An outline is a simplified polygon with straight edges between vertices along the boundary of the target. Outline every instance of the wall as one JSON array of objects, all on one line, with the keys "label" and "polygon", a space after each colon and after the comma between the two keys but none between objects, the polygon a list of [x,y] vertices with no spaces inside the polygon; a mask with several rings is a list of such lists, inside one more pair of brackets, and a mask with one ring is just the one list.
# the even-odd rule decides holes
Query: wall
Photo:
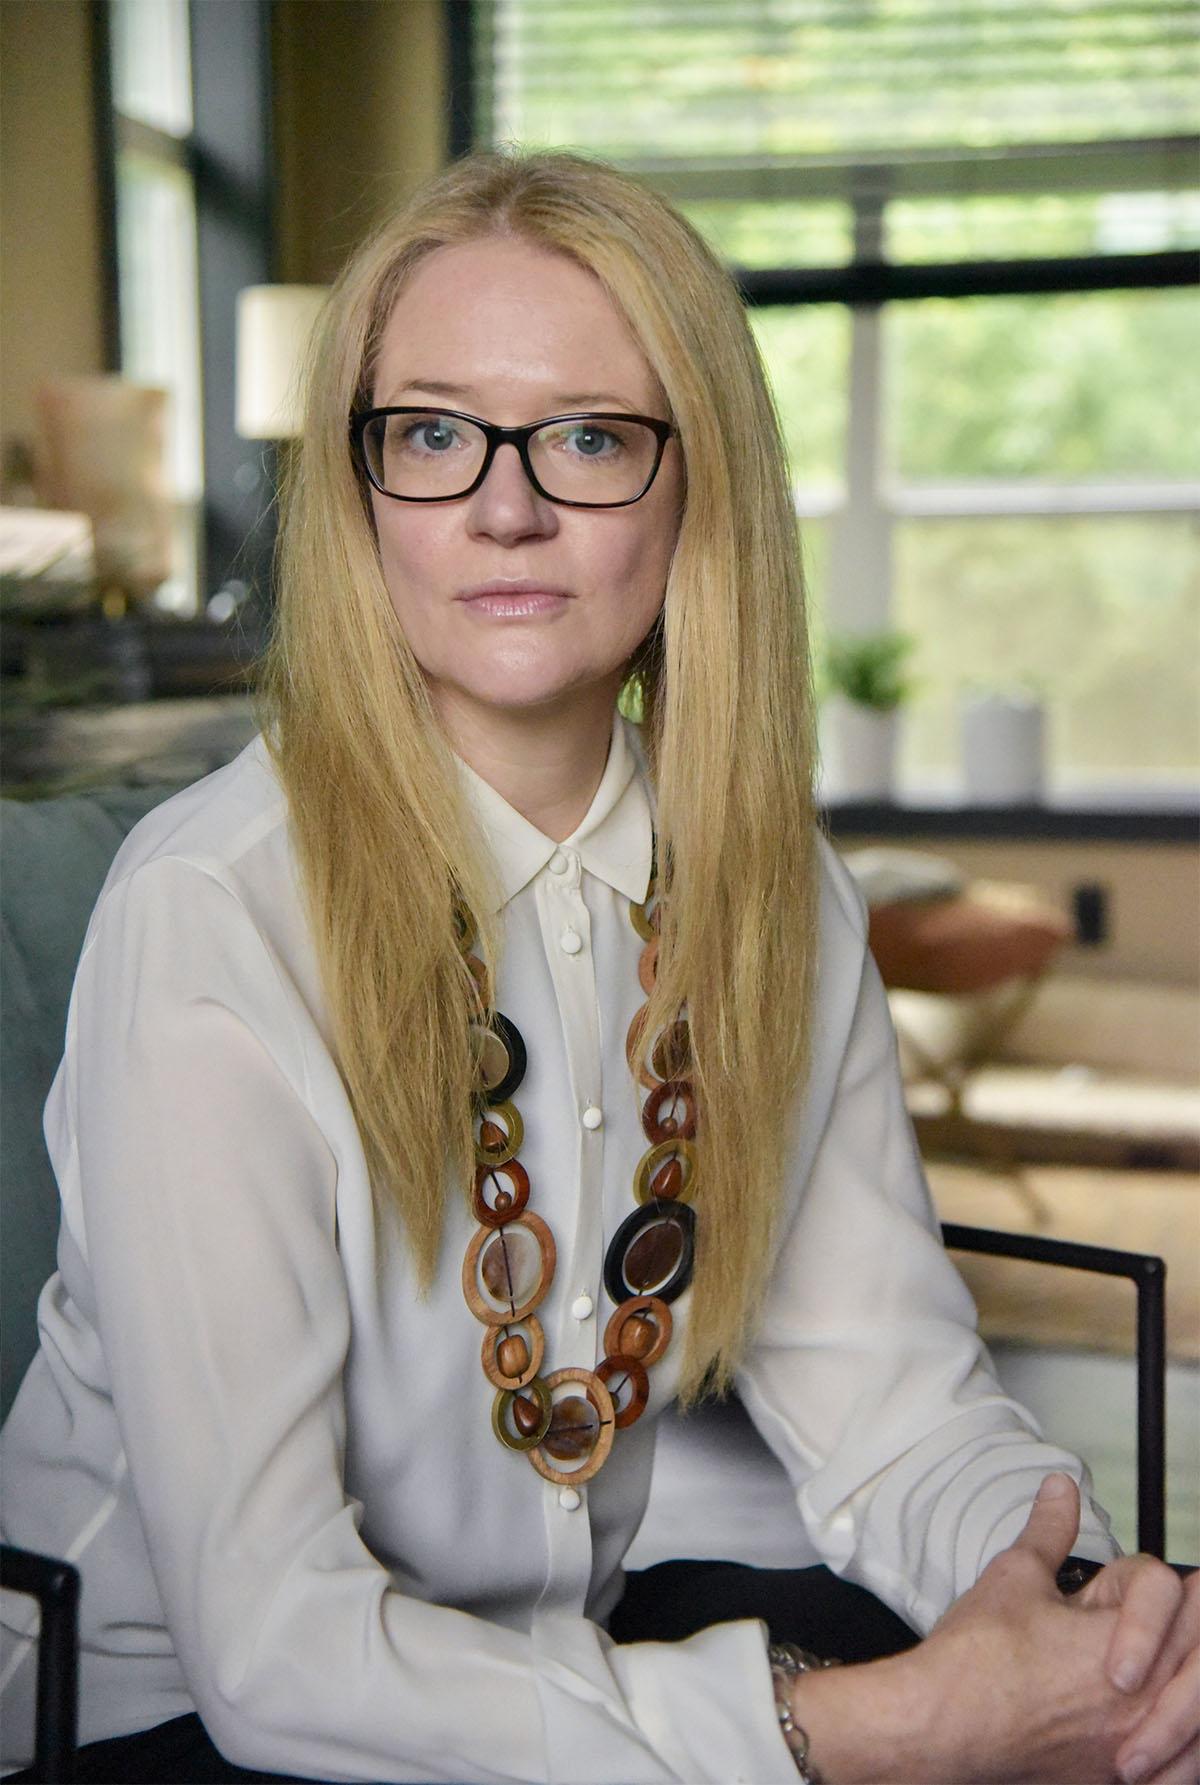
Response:
[{"label": "wall", "polygon": [[0,267],[0,422],[5,438],[30,435],[35,384],[49,375],[87,373],[105,370],[102,245],[94,136],[91,35],[87,0],[0,0],[0,219],[4,239]]},{"label": "wall", "polygon": [[273,12],[276,159],[279,172],[277,227],[279,277],[285,281],[325,283],[333,277],[347,253],[369,227],[444,162],[446,98],[441,0],[276,0]]}]

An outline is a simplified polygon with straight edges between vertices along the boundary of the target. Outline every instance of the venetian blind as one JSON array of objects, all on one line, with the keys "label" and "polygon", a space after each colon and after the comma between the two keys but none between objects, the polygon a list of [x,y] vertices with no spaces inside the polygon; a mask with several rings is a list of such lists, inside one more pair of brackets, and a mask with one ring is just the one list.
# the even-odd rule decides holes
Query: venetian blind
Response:
[{"label": "venetian blind", "polygon": [[[1139,192],[1171,194],[1197,185],[1195,133],[1200,123],[1200,16],[1191,0],[477,0],[475,70],[478,134],[483,141],[573,146],[645,172],[679,201],[861,198],[865,189],[887,197]],[[1182,220],[1176,206],[1153,246],[1186,246],[1200,223],[1194,207]]]}]

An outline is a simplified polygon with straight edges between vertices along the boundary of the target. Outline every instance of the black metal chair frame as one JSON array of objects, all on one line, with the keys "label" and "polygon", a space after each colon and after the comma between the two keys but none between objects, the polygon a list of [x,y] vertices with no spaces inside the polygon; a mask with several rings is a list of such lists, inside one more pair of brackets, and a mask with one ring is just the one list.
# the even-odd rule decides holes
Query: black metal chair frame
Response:
[{"label": "black metal chair frame", "polygon": [[67,1784],[74,1780],[77,1739],[78,1671],[78,1605],[81,1575],[73,1565],[4,1544],[0,1549],[0,1586],[38,1599],[41,1619],[38,1647],[36,1694],[36,1739],[33,1778]]},{"label": "black metal chair frame", "polygon": [[1031,1261],[1086,1272],[1129,1278],[1136,1287],[1137,1538],[1139,1551],[1162,1559],[1165,1554],[1165,1261],[1159,1257],[1027,1234],[1015,1234],[948,1223],[941,1228],[946,1249]]}]

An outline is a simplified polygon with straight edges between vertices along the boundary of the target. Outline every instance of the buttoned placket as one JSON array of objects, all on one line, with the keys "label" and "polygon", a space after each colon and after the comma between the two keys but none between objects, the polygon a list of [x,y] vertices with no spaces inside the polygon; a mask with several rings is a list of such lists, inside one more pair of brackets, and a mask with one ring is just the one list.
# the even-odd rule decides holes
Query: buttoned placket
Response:
[{"label": "buttoned placket", "polygon": [[[576,1152],[573,1163],[578,1180],[575,1230],[555,1235],[558,1249],[556,1273],[563,1286],[557,1328],[545,1336],[553,1367],[594,1368],[599,1357],[598,1312],[601,1290],[595,1272],[603,1241],[603,1096],[599,1018],[590,915],[583,896],[581,859],[575,848],[559,847],[535,882],[535,897],[543,945],[557,1000],[575,1109]],[[546,1485],[545,1508],[550,1567],[547,1592],[559,1593],[566,1575],[585,1593],[591,1565],[590,1534],[586,1515],[587,1489]]]}]

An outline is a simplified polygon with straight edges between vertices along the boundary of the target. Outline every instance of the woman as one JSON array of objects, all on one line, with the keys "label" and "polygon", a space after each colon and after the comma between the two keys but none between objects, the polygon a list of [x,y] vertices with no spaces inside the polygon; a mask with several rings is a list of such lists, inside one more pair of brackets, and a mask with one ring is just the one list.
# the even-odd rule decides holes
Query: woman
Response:
[{"label": "woman", "polygon": [[[1193,1776],[1185,1656],[1195,1647],[1195,1604],[1143,1560],[1106,1567],[1080,1598],[1062,1601],[1053,1573],[1076,1541],[1078,1464],[1040,1443],[992,1380],[958,1279],[944,1262],[910,1147],[877,980],[863,969],[862,915],[813,824],[809,696],[791,513],[777,428],[733,285],[679,217],[619,174],[568,157],[484,158],[456,165],[353,260],[330,302],[316,351],[306,436],[284,522],[265,742],[146,819],[119,855],[89,930],[46,1126],[64,1201],[60,1269],[42,1301],[43,1346],[6,1431],[10,1537],[79,1561],[84,1576],[83,1737],[114,1738],[94,1777],[239,1777],[237,1769],[344,1780],[1089,1779],[1146,1752],[1162,1785]],[[768,1660],[761,1624],[729,1622],[684,1643],[613,1645],[603,1629],[649,1489],[654,1414],[734,1380],[792,1475],[813,1550],[925,1629],[966,1592],[929,1641],[905,1656],[815,1673],[793,1651]],[[1100,1562],[1113,1553],[1102,1516],[1087,1508],[1078,1547]],[[19,1701],[32,1674],[29,1643],[13,1641],[12,1690]],[[639,735],[615,711],[631,677],[643,707]]]}]

